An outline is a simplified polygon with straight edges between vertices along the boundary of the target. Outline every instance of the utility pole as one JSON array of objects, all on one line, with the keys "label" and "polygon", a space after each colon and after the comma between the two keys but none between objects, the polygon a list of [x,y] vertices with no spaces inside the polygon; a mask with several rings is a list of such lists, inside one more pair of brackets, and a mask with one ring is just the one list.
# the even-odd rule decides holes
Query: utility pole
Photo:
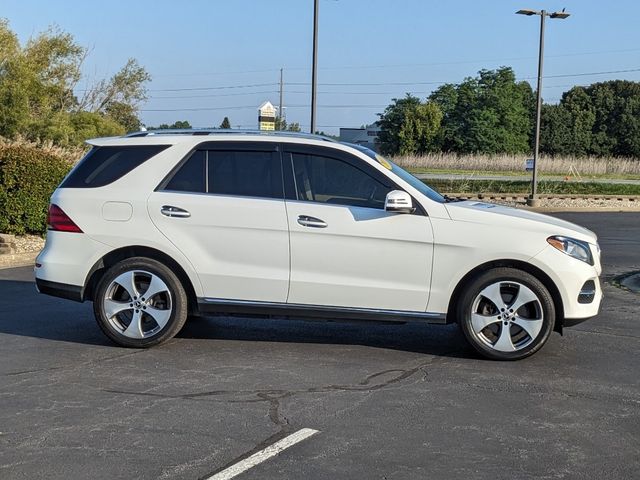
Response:
[{"label": "utility pole", "polygon": [[313,39],[313,48],[312,71],[311,100],[311,120],[310,131],[313,135],[316,130],[316,107],[317,85],[317,59],[318,37],[318,16],[319,0],[314,0],[314,16]]},{"label": "utility pole", "polygon": [[528,16],[537,15],[541,16],[540,25],[539,52],[538,63],[537,90],[536,117],[536,122],[534,142],[534,151],[531,194],[527,201],[527,205],[534,207],[539,206],[539,201],[537,197],[537,171],[539,155],[539,148],[541,121],[542,95],[541,97],[543,70],[544,44],[545,18],[548,16],[553,19],[565,19],[571,15],[564,11],[550,13],[544,10],[539,11],[526,9],[522,9],[515,13]]},{"label": "utility pole", "polygon": [[284,121],[283,92],[283,68],[281,68],[280,71],[280,81],[279,102],[279,109],[280,125],[280,129],[282,129],[283,121]]}]

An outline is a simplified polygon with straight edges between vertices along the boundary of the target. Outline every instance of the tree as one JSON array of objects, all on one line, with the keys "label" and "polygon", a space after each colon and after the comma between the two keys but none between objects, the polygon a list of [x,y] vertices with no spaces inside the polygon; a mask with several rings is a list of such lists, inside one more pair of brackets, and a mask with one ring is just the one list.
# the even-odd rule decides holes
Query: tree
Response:
[{"label": "tree", "polygon": [[407,94],[405,98],[392,100],[392,104],[388,106],[380,116],[379,126],[381,130],[378,136],[381,151],[386,154],[399,154],[403,155],[424,153],[438,149],[437,139],[443,114],[441,110],[435,102],[422,103],[417,97]]},{"label": "tree", "polygon": [[122,69],[108,79],[100,81],[92,87],[88,89],[78,103],[77,110],[87,110],[93,112],[105,112],[110,105],[114,103],[120,103],[128,105],[134,108],[141,102],[146,100],[146,88],[145,84],[151,80],[150,76],[143,67],[139,65],[135,59],[130,58]]},{"label": "tree", "polygon": [[576,87],[564,94],[561,103],[557,105],[543,105],[542,111],[540,148],[542,152],[552,155],[586,155],[592,152],[592,142],[593,138],[592,131],[596,120],[595,111],[590,104],[590,100],[583,87]]},{"label": "tree", "polygon": [[128,104],[120,102],[112,102],[106,107],[105,111],[106,115],[122,126],[126,132],[135,132],[141,130],[141,122],[137,115],[134,107]]},{"label": "tree", "polygon": [[300,132],[301,130],[300,124],[296,122],[288,124],[286,120],[278,115],[275,119],[275,131],[285,131]]},{"label": "tree", "polygon": [[225,116],[219,128],[224,129],[230,129],[232,128],[231,125],[229,118]]},{"label": "tree", "polygon": [[167,124],[165,123],[160,125],[156,127],[150,126],[147,128],[150,130],[176,129],[191,129],[192,127],[190,123],[188,121],[184,120],[182,120],[177,121],[172,124]]},{"label": "tree", "polygon": [[546,153],[555,154],[640,157],[640,82],[616,80],[596,83],[586,87],[577,86],[564,93],[559,105],[543,107],[541,139],[541,148]]},{"label": "tree", "polygon": [[527,82],[516,82],[513,70],[507,66],[494,70],[481,70],[476,78],[467,78],[459,85],[445,84],[430,95],[429,99],[437,104],[443,112],[441,143],[443,149],[464,153],[519,153],[529,151],[532,137],[535,103],[533,91]]},{"label": "tree", "polygon": [[177,129],[189,129],[193,128],[189,122],[185,120],[178,121],[174,122],[175,123],[168,128]]},{"label": "tree", "polygon": [[[75,96],[74,91],[82,78],[81,67],[88,55],[88,50],[76,43],[72,36],[53,27],[28,40],[22,46],[6,20],[0,19],[0,135],[13,138],[19,135],[32,140],[48,140],[81,144],[86,138],[70,133],[75,127],[87,132],[95,130],[82,127],[90,117],[96,131],[122,131],[139,129],[137,110],[140,102],[146,99],[146,83],[150,78],[146,71],[133,58],[114,76],[89,87],[80,99]],[[96,114],[89,117],[86,113]]]},{"label": "tree", "polygon": [[287,125],[286,128],[287,131],[296,132],[301,132],[301,128],[299,124],[300,123],[294,122]]}]

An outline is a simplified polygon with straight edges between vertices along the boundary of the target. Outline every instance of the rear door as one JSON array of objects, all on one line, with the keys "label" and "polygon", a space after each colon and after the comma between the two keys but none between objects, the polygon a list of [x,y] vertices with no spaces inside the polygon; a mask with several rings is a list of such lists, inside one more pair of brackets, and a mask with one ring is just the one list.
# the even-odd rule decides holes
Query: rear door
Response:
[{"label": "rear door", "polygon": [[218,299],[286,302],[289,276],[289,235],[283,191],[282,168],[280,154],[276,143],[207,142],[187,156],[148,199],[148,211],[155,225],[193,264],[200,278],[206,297]]},{"label": "rear door", "polygon": [[289,221],[291,249],[291,276],[288,303],[296,304],[333,306],[422,312],[426,310],[430,283],[433,246],[433,234],[429,218],[422,211],[411,214],[390,213],[384,210],[384,202],[387,192],[398,188],[391,180],[360,158],[332,148],[299,146],[292,144],[284,147],[283,162],[287,184],[287,210]]}]

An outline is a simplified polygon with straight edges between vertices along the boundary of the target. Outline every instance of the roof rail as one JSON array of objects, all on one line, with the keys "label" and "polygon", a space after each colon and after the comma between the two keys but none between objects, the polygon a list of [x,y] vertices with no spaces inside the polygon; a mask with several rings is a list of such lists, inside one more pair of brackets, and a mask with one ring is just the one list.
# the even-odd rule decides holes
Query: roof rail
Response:
[{"label": "roof rail", "polygon": [[337,143],[337,140],[326,136],[301,132],[281,131],[244,130],[238,129],[160,129],[158,130],[149,130],[130,133],[124,136],[129,138],[153,136],[158,135],[200,135],[204,136],[211,135],[254,135],[269,136],[303,138],[327,141]]}]

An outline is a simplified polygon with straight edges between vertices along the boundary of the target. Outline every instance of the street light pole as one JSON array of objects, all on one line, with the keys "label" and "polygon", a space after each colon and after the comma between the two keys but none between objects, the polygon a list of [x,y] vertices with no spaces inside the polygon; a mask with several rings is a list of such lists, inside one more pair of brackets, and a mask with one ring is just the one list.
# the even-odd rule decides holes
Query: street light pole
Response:
[{"label": "street light pole", "polygon": [[527,204],[531,206],[538,206],[537,191],[537,172],[539,153],[539,147],[541,120],[542,97],[541,93],[542,89],[543,61],[544,53],[544,32],[546,13],[543,9],[540,16],[540,28],[539,51],[538,67],[537,88],[536,119],[534,146],[534,156],[532,178],[531,196]]},{"label": "street light pole", "polygon": [[318,38],[318,16],[319,0],[314,0],[314,16],[313,39],[313,48],[312,71],[311,98],[311,119],[310,132],[313,134],[316,130],[316,107],[317,85],[317,60]]},{"label": "street light pole", "polygon": [[545,20],[547,16],[554,18],[563,19],[567,18],[570,14],[564,11],[550,13],[544,10],[539,11],[531,10],[520,10],[515,13],[529,16],[536,15],[540,15],[540,27],[539,50],[538,64],[537,87],[536,114],[536,121],[534,143],[534,152],[532,178],[531,194],[527,201],[527,205],[534,207],[539,206],[539,201],[537,197],[537,171],[539,155],[540,132],[541,126],[542,93],[544,47]]}]

